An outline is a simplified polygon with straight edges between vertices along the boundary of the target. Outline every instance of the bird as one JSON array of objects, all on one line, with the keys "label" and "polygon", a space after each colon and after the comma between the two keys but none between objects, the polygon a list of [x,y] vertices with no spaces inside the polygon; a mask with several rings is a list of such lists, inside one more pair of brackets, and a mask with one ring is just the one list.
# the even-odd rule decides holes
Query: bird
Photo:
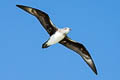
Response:
[{"label": "bird", "polygon": [[34,16],[38,19],[41,24],[45,29],[50,36],[50,37],[44,44],[43,42],[42,48],[48,48],[48,47],[57,43],[59,43],[68,48],[79,54],[82,58],[88,65],[96,75],[98,74],[97,71],[96,67],[92,58],[88,51],[84,46],[84,45],[78,42],[73,40],[69,37],[67,35],[71,30],[72,29],[68,27],[62,28],[57,28],[52,22],[48,14],[38,9],[27,6],[21,5],[15,5],[19,8],[20,8]]}]

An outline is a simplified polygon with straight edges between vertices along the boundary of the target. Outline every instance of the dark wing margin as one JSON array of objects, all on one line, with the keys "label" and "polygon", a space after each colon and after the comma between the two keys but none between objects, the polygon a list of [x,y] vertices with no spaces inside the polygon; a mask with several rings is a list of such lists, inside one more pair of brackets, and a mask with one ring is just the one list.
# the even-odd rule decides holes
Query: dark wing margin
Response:
[{"label": "dark wing margin", "polygon": [[78,53],[84,60],[94,72],[97,76],[97,71],[94,63],[92,59],[92,58],[89,53],[83,45],[79,43],[72,40],[66,36],[60,43],[61,44],[70,49]]},{"label": "dark wing margin", "polygon": [[48,14],[47,14],[44,12],[40,10],[33,8],[21,5],[15,5],[18,7],[33,15],[37,18],[46,30],[49,34],[50,35],[54,34],[56,32],[57,28],[54,26],[49,17]]}]

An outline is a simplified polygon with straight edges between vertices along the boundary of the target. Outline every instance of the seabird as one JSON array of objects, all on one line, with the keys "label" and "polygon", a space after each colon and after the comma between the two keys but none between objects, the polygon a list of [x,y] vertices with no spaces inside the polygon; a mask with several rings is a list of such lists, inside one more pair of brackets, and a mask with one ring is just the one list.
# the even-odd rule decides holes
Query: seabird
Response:
[{"label": "seabird", "polygon": [[50,36],[50,37],[42,46],[42,48],[46,48],[54,44],[59,43],[72,50],[79,54],[83,59],[89,66],[94,72],[97,76],[97,70],[93,61],[92,58],[87,50],[83,45],[84,44],[82,44],[71,39],[67,36],[67,35],[71,29],[67,27],[65,28],[61,28],[63,29],[58,28],[53,24],[48,15],[47,13],[46,15],[46,13],[42,11],[31,7],[20,5],[15,5],[18,7],[22,9],[36,17],[40,22],[42,25],[46,30]]}]

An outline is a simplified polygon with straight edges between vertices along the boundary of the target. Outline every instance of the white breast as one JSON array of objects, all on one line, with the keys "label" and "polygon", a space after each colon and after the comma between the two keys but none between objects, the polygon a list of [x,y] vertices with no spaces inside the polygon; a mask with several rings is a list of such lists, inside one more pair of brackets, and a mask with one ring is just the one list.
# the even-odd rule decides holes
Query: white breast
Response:
[{"label": "white breast", "polygon": [[57,43],[61,41],[63,38],[64,40],[65,35],[61,33],[58,31],[56,33],[52,35],[46,44],[48,45],[52,45]]}]

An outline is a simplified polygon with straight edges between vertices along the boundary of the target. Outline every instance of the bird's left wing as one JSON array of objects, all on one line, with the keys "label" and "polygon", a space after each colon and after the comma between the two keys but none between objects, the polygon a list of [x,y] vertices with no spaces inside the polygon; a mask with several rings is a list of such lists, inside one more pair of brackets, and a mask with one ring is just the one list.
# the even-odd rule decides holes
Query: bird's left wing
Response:
[{"label": "bird's left wing", "polygon": [[66,36],[60,43],[61,44],[74,51],[78,53],[84,60],[95,73],[96,75],[97,73],[97,71],[94,63],[92,59],[92,58],[89,53],[83,45],[79,43],[72,40]]},{"label": "bird's left wing", "polygon": [[20,5],[15,5],[18,7],[33,15],[39,20],[42,25],[46,30],[49,34],[50,35],[54,34],[55,33],[57,29],[52,22],[49,17],[48,14],[40,10],[26,6]]}]

